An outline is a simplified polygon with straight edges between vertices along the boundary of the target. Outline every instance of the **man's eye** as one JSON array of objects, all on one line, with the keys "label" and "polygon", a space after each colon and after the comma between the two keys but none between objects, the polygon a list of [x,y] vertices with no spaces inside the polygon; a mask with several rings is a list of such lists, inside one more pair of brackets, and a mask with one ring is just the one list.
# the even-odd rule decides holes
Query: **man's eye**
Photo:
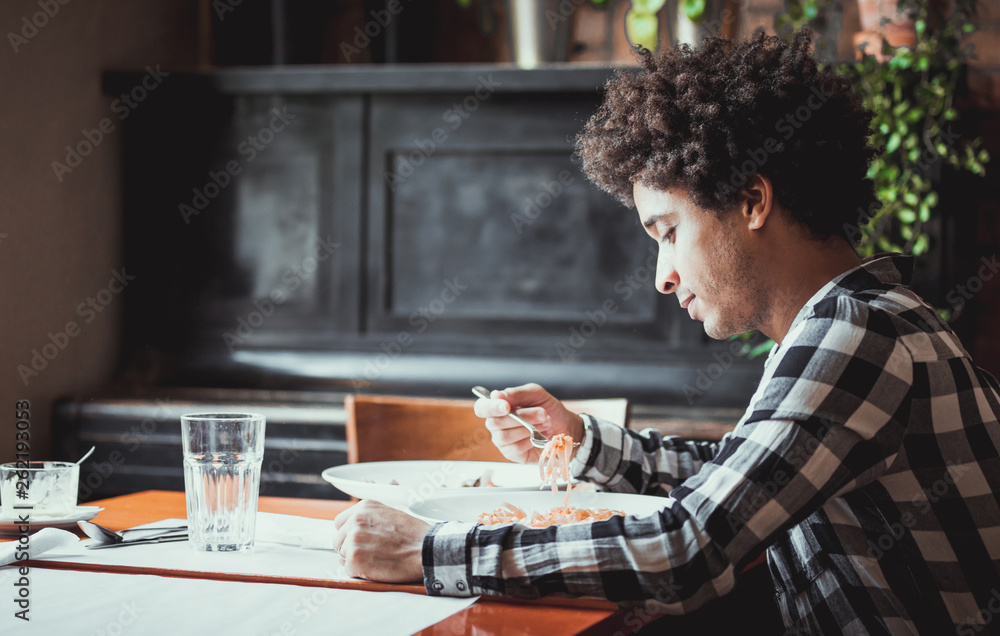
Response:
[{"label": "man's eye", "polygon": [[670,228],[667,232],[664,238],[669,242],[673,242],[673,240],[675,233],[675,228]]}]

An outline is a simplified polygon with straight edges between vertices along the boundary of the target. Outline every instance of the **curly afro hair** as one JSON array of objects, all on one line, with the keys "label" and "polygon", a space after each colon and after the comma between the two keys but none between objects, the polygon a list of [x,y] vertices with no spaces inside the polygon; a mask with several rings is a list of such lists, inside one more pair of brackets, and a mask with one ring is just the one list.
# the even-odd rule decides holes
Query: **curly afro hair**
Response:
[{"label": "curly afro hair", "polygon": [[811,32],[801,32],[789,43],[758,30],[750,39],[735,43],[721,37],[708,38],[698,50],[683,45],[654,56],[643,49],[639,54],[643,68],[637,72],[622,69],[608,82],[604,102],[577,138],[577,150],[588,178],[631,208],[633,182],[660,189],[682,186],[699,206],[720,214],[732,209],[747,178],[758,173],[771,180],[778,203],[820,240],[841,235],[853,243],[860,235],[859,228],[879,207],[867,169],[876,152],[868,143],[873,112],[865,109],[846,78],[831,71],[820,71],[811,54]]}]

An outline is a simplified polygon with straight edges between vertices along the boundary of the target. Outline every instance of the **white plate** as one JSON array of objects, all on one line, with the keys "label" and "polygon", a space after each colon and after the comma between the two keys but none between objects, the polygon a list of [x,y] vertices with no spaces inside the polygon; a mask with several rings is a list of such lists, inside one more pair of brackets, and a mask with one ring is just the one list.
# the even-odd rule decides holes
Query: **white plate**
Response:
[{"label": "white plate", "polygon": [[[31,533],[38,529],[51,527],[65,529],[77,529],[77,521],[92,519],[105,508],[94,506],[77,506],[73,514],[63,518],[38,517],[29,521]],[[20,523],[15,519],[0,516],[0,534],[19,534]]]},{"label": "white plate", "polygon": [[[510,462],[461,461],[391,461],[348,464],[325,469],[322,474],[323,478],[345,493],[361,499],[373,499],[389,505],[409,505],[443,491],[504,493],[537,490],[541,485],[537,464],[518,464]],[[488,469],[493,471],[491,479],[498,487],[462,488],[463,482],[481,477]]]},{"label": "white plate", "polygon": [[[531,511],[544,512],[552,508],[564,505],[565,493],[554,495],[551,491],[523,492],[505,493],[484,493],[478,496],[470,496],[466,494],[440,494],[412,504],[409,509],[414,514],[431,521],[458,521],[475,522],[481,513],[492,512],[503,503],[513,504],[530,515]],[[613,509],[622,511],[628,515],[646,516],[656,513],[672,503],[669,498],[646,495],[599,492],[583,492],[575,490],[570,493],[569,505],[575,507]]]}]

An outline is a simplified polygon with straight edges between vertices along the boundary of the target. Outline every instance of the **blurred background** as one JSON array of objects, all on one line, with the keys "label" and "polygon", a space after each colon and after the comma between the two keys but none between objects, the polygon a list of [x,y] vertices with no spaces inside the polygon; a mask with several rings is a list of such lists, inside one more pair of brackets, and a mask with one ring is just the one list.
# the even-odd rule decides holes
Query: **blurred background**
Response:
[{"label": "blurred background", "polygon": [[[757,28],[787,34],[809,22],[818,30],[817,53],[826,64],[849,64],[859,86],[886,93],[877,141],[888,149],[876,169],[889,220],[865,238],[868,250],[898,249],[918,255],[918,290],[945,313],[980,367],[1000,373],[1000,193],[987,158],[1000,148],[1000,1],[916,3],[927,19],[900,17],[894,1],[763,0],[683,2],[467,0],[15,0],[0,6],[2,101],[0,275],[5,306],[0,352],[6,368],[0,387],[0,461],[14,460],[18,413],[29,410],[31,459],[74,460],[93,444],[99,449],[81,477],[81,501],[148,488],[182,489],[177,415],[194,410],[253,408],[269,417],[262,494],[329,496],[319,471],[346,460],[343,396],[364,393],[466,398],[473,383],[499,388],[535,380],[564,399],[627,397],[634,426],[715,439],[737,421],[759,378],[766,342],[757,339],[714,342],[668,298],[658,297],[651,284],[656,254],[633,215],[586,182],[573,155],[573,137],[600,102],[600,89],[617,68],[635,66],[630,41],[651,47],[698,41],[710,32],[743,38]],[[867,41],[878,58],[859,63],[856,48]]]}]

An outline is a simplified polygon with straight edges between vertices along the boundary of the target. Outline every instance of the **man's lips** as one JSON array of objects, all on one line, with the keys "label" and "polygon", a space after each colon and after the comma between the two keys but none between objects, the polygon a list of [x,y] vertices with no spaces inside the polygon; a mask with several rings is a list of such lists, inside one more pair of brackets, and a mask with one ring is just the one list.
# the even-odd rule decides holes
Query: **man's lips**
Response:
[{"label": "man's lips", "polygon": [[692,301],[695,297],[693,294],[689,296],[683,301],[682,301],[680,305],[682,309],[687,309],[688,306]]}]

